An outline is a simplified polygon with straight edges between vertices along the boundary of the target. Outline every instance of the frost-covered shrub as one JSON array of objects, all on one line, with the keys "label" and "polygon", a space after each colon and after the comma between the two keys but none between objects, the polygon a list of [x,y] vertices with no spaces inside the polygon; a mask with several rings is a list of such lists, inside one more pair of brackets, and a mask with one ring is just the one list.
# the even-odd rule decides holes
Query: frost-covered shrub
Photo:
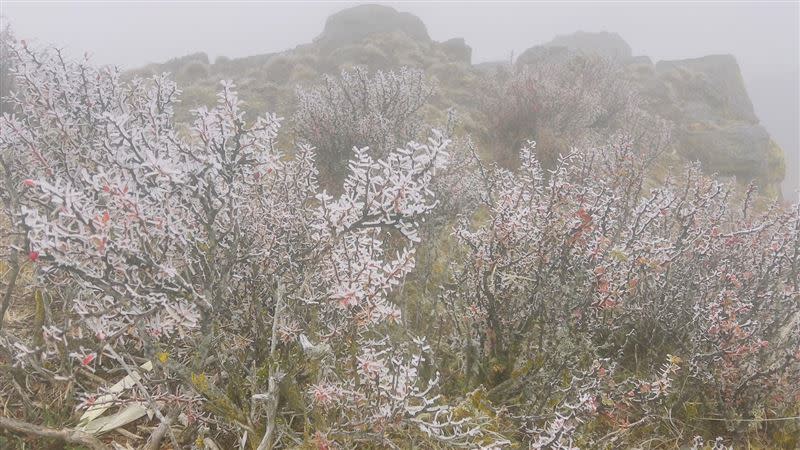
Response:
[{"label": "frost-covered shrub", "polygon": [[357,67],[351,70],[342,71],[339,76],[325,76],[321,85],[305,89],[298,88],[297,94],[298,100],[297,110],[293,118],[296,137],[314,147],[318,156],[318,164],[324,178],[330,178],[333,186],[338,185],[346,172],[346,162],[353,147],[368,147],[372,156],[378,158],[406,142],[418,138],[422,125],[420,111],[434,92],[434,88],[421,70],[402,68],[397,71],[378,71],[372,74],[364,67]]},{"label": "frost-covered shrub", "polygon": [[[72,379],[81,370],[109,376],[122,370],[138,381],[107,406],[141,405],[163,422],[179,420],[191,431],[227,442],[260,442],[259,448],[296,442],[309,427],[333,442],[391,442],[410,429],[442,442],[493,442],[480,418],[452,416],[435,394],[436,372],[420,367],[431,362],[425,342],[399,339],[390,332],[403,320],[398,309],[387,297],[413,268],[419,220],[437,204],[430,188],[434,175],[446,166],[448,141],[435,131],[426,143],[402,142],[399,134],[375,140],[394,143],[377,158],[363,148],[353,149],[340,196],[319,189],[313,151],[306,145],[295,149],[289,159],[276,143],[281,121],[272,114],[247,123],[232,83],[224,82],[214,107],[195,109],[193,124],[179,131],[172,110],[181,92],[166,76],[122,82],[116,70],[65,60],[56,50],[34,51],[24,44],[9,43],[11,64],[18,88],[11,99],[18,114],[0,117],[0,163],[9,189],[2,194],[4,208],[21,243],[11,248],[14,259],[35,267],[37,292],[49,298],[42,342],[10,334],[1,335],[3,357],[35,376],[51,380]],[[97,399],[97,390],[80,385],[76,393],[90,412]],[[368,92],[383,92],[388,75],[378,75]],[[333,398],[342,414],[324,415]],[[138,368],[143,361],[156,364],[149,374]],[[383,113],[400,115],[395,104]]]},{"label": "frost-covered shrub", "polygon": [[[609,358],[617,368],[616,384],[627,374],[656,374],[668,354],[680,371],[669,369],[687,383],[677,401],[699,402],[703,413],[731,419],[730,426],[740,430],[748,425],[734,419],[790,409],[799,389],[791,380],[800,378],[800,316],[796,307],[800,292],[800,219],[797,206],[787,211],[777,205],[764,212],[753,211],[753,191],[737,201],[730,188],[702,174],[696,165],[666,181],[666,185],[647,191],[643,187],[650,159],[635,152],[626,139],[605,147],[564,156],[547,177],[529,147],[522,151],[522,166],[516,174],[495,166],[484,169],[483,206],[476,217],[465,215],[455,232],[465,255],[454,263],[452,283],[444,288],[443,298],[451,310],[455,342],[464,354],[464,368],[474,383],[490,383],[494,400],[525,398],[520,414],[546,418],[573,390],[561,391],[564,377],[575,377],[593,362]],[[602,409],[617,424],[641,424],[658,417],[610,398]],[[601,405],[605,397],[596,390],[587,394]],[[539,427],[537,441],[552,432]],[[645,392],[655,392],[651,381]],[[604,430],[594,425],[594,433]]]},{"label": "frost-covered shrub", "polygon": [[[173,115],[174,103],[187,97],[163,75],[123,80],[115,70],[63,59],[57,50],[35,51],[6,38],[7,64],[15,83],[0,121],[0,269],[4,311],[13,298],[14,320],[0,319],[0,392],[4,407],[37,433],[39,423],[87,430],[111,416],[138,420],[126,427],[176,448],[364,447],[493,448],[517,444],[537,448],[624,448],[629,447],[739,444],[752,429],[790,448],[796,428],[780,425],[796,417],[800,356],[800,221],[798,209],[764,208],[754,190],[739,194],[690,165],[656,186],[651,177],[666,135],[658,120],[640,115],[618,79],[580,67],[560,66],[565,82],[586,89],[569,93],[554,72],[519,77],[506,84],[531,95],[493,119],[510,124],[531,111],[537,140],[521,151],[516,171],[483,162],[469,136],[457,136],[455,122],[420,142],[420,109],[431,92],[420,71],[368,75],[362,68],[303,93],[296,123],[297,148],[286,148],[279,118],[271,114],[249,120],[231,82],[198,104],[188,124]],[[559,140],[559,158],[536,154],[541,141]],[[566,151],[566,142],[606,142],[604,146]],[[494,136],[500,146],[526,137],[510,131]],[[0,414],[3,436],[22,433]],[[320,180],[317,163],[322,156],[328,179]],[[70,428],[66,436],[87,442]],[[107,433],[106,442],[128,435]]]}]

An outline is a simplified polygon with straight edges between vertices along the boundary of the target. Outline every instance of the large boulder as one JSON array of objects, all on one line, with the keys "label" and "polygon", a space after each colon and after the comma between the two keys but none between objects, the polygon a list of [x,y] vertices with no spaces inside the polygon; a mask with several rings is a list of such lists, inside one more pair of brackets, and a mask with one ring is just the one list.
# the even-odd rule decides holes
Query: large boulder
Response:
[{"label": "large boulder", "polygon": [[758,177],[764,185],[781,181],[783,173],[773,173],[774,169],[781,167],[779,149],[762,126],[740,121],[731,121],[714,126],[698,123],[680,128],[681,153],[690,158],[700,160],[703,165],[720,174],[750,180]]},{"label": "large boulder", "polygon": [[339,47],[357,43],[369,36],[378,33],[385,33],[400,32],[405,34],[410,38],[418,41],[429,42],[430,38],[423,22],[417,17],[409,13],[400,12],[388,6],[371,4],[372,5],[362,5],[346,9],[332,15],[327,19],[324,30],[315,42],[326,47]]},{"label": "large boulder", "polygon": [[700,58],[657,62],[651,80],[641,80],[641,90],[649,100],[649,109],[675,122],[678,151],[688,159],[701,161],[707,170],[728,176],[734,176],[742,182],[757,181],[769,194],[777,194],[785,172],[783,151],[772,139],[764,127],[760,125],[745,87],[737,61],[732,55],[713,55]]},{"label": "large boulder", "polygon": [[736,58],[731,55],[712,55],[699,58],[674,61],[659,61],[655,67],[659,77],[671,88],[677,102],[681,103],[685,120],[740,120],[752,123],[758,123],[758,119],[754,112],[752,103],[746,90]]}]

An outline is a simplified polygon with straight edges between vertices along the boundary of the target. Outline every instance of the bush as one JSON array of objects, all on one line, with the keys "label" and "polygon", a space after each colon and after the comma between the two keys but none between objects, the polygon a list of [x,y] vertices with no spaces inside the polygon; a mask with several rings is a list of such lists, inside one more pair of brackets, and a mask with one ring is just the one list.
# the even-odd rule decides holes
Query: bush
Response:
[{"label": "bush", "polygon": [[[94,385],[79,382],[68,406],[88,411],[78,429],[89,431],[97,424],[91,417],[114,407],[116,419],[147,410],[164,424],[182,422],[186,436],[154,431],[153,442],[213,439],[230,448],[247,436],[251,446],[294,445],[311,429],[317,444],[335,441],[343,445],[378,443],[389,446],[404,436],[467,446],[505,441],[488,426],[492,419],[480,413],[460,414],[434,394],[438,377],[425,367],[432,362],[425,339],[409,339],[394,331],[402,317],[387,297],[413,268],[419,218],[436,205],[430,186],[435,172],[443,170],[448,142],[436,133],[427,143],[399,143],[376,160],[365,150],[354,150],[341,195],[335,197],[318,190],[313,150],[303,145],[288,159],[275,144],[280,121],[271,114],[246,124],[233,84],[224,82],[215,107],[194,110],[194,124],[179,133],[172,118],[178,87],[165,76],[122,83],[113,68],[97,69],[85,63],[62,62],[53,51],[35,51],[12,43],[11,58],[19,89],[14,101],[21,115],[0,118],[0,162],[10,189],[2,193],[4,212],[21,241],[11,250],[12,267],[35,267],[37,304],[44,308],[43,340],[17,333],[0,335],[0,359],[27,372],[14,372],[23,386],[35,381],[51,383],[87,373],[112,379],[120,373],[128,374],[130,387],[102,402]],[[100,446],[84,433],[69,433],[65,439]],[[379,105],[387,118],[401,113],[399,105]],[[378,75],[374,93],[382,92],[390,75]],[[31,404],[22,391],[16,401]],[[29,410],[35,421],[46,419]],[[8,421],[0,427],[18,430]]]},{"label": "bush", "polygon": [[336,78],[329,76],[324,77],[322,85],[309,89],[297,89],[298,105],[294,120],[295,132],[298,138],[315,148],[318,156],[318,166],[326,186],[333,187],[340,184],[346,170],[347,156],[354,147],[368,147],[370,156],[381,157],[405,142],[417,138],[422,124],[419,112],[433,92],[433,88],[425,79],[425,75],[422,71],[404,68],[396,72],[377,72],[371,76],[366,69],[358,67],[350,71],[344,71]]},{"label": "bush", "polygon": [[[795,307],[800,296],[800,212],[774,206],[763,212],[753,211],[754,192],[735,202],[730,188],[703,175],[696,165],[647,193],[642,184],[648,177],[648,158],[634,152],[628,140],[605,147],[562,157],[548,178],[528,147],[523,151],[518,174],[496,167],[483,171],[485,214],[475,225],[467,214],[455,231],[465,256],[454,262],[453,278],[443,295],[452,320],[453,338],[470,385],[489,385],[489,398],[498,403],[514,403],[519,417],[530,417],[532,440],[571,446],[578,442],[590,447],[610,445],[637,426],[659,426],[665,406],[674,412],[671,421],[692,420],[681,410],[688,403],[703,414],[728,421],[729,432],[742,437],[752,424],[741,420],[792,412],[800,389],[788,380],[800,379],[800,318]],[[682,386],[680,393],[669,389],[675,382]]]}]

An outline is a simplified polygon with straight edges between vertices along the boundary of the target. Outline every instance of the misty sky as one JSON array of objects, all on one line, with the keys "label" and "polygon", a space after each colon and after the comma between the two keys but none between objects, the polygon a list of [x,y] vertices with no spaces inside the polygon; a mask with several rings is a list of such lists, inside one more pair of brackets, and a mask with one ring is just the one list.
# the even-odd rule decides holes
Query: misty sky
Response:
[{"label": "misty sky", "polygon": [[[800,120],[798,83],[800,44],[800,9],[797,2],[761,2],[578,3],[432,2],[388,2],[398,10],[412,12],[424,21],[432,38],[438,41],[462,36],[473,49],[473,62],[508,59],[513,51],[517,55],[530,46],[548,41],[557,35],[578,31],[616,31],[631,45],[635,54],[649,55],[653,60],[697,57],[710,54],[729,53],[737,57],[758,115],[767,128],[790,155],[787,177],[794,178],[793,187],[800,172],[798,157],[798,124]],[[229,2],[20,2],[1,0],[0,14],[11,23],[16,35],[43,44],[54,43],[79,56],[88,51],[96,63],[109,63],[131,68],[199,51],[207,52],[212,60],[219,55],[234,57],[281,51],[308,42],[321,32],[327,15],[360,2],[307,2],[303,3]]]}]

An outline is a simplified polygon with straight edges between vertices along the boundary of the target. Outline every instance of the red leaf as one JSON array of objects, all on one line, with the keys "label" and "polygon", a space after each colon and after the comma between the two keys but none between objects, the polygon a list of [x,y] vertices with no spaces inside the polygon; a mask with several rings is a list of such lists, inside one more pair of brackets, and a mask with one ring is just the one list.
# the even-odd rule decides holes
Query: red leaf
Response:
[{"label": "red leaf", "polygon": [[82,359],[81,363],[83,366],[87,366],[89,364],[94,360],[96,355],[93,353],[86,356]]},{"label": "red leaf", "polygon": [[583,208],[579,208],[577,215],[582,221],[584,224],[588,223],[592,221],[592,216]]},{"label": "red leaf", "polygon": [[29,260],[33,262],[35,262],[38,260],[39,256],[39,252],[35,251],[30,251],[28,255]]}]

